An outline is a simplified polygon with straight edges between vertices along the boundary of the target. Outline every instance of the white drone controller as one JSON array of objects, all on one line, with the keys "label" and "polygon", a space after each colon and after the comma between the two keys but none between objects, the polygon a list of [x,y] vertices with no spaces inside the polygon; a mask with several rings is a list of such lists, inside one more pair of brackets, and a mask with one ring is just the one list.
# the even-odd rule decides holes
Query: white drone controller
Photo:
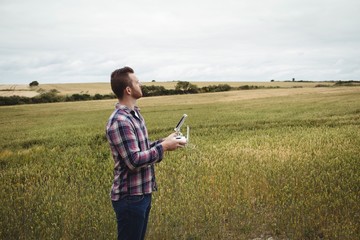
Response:
[{"label": "white drone controller", "polygon": [[176,138],[177,139],[182,143],[186,144],[189,143],[190,131],[190,129],[188,125],[187,128],[187,133],[186,137],[182,134],[180,130],[187,116],[187,114],[184,114],[177,125],[176,125],[175,129],[174,129],[177,135]]}]

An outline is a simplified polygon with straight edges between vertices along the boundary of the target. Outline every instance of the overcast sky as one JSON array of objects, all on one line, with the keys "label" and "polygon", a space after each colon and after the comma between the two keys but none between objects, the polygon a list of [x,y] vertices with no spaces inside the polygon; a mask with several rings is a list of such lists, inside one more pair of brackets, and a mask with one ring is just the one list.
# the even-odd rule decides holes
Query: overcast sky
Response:
[{"label": "overcast sky", "polygon": [[133,67],[140,81],[171,81],[175,80],[192,81],[253,81],[288,80],[360,80],[360,0],[223,0],[219,1],[205,0],[184,0],[180,1],[158,0],[60,0],[56,1],[36,0],[0,0],[0,84],[27,84],[35,80],[40,83],[82,82],[108,82],[112,71],[125,65]]}]

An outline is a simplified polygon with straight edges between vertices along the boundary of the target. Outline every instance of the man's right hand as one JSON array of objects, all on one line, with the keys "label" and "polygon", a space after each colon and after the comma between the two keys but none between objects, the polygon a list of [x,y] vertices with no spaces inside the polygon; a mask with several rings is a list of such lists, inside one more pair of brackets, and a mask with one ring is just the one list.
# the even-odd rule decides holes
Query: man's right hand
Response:
[{"label": "man's right hand", "polygon": [[185,146],[185,143],[182,141],[178,139],[176,139],[176,133],[173,133],[171,134],[161,142],[162,148],[163,146],[164,151],[172,151],[178,149],[176,148],[181,148]]}]

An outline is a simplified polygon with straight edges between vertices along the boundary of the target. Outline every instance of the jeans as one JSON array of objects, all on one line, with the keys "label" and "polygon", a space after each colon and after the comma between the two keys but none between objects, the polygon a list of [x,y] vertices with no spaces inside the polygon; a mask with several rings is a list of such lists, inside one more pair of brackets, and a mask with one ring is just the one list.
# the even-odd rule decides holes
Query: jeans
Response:
[{"label": "jeans", "polygon": [[145,236],[150,211],[151,207],[152,194],[146,194],[144,195],[133,195],[126,196],[122,198],[117,201],[111,201],[116,215],[117,223],[118,236],[118,240],[143,240]]}]

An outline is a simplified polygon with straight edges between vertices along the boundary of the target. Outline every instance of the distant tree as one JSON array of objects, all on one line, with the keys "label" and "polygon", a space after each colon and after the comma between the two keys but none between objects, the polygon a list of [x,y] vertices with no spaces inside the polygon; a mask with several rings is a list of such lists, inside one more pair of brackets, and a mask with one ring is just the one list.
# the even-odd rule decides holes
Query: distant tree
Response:
[{"label": "distant tree", "polygon": [[39,85],[40,84],[36,81],[32,81],[29,85],[30,87],[34,87]]},{"label": "distant tree", "polygon": [[168,91],[162,86],[153,86],[155,85],[148,86],[142,85],[141,87],[143,95],[144,96],[153,96],[168,95]]},{"label": "distant tree", "polygon": [[219,84],[217,87],[217,91],[221,91],[219,92],[224,91],[230,91],[231,90],[231,86],[227,84]]},{"label": "distant tree", "polygon": [[61,92],[56,89],[50,89],[49,92],[57,94],[58,93],[59,93]]},{"label": "distant tree", "polygon": [[238,87],[240,88],[238,89],[245,90],[249,90],[251,87],[248,85],[243,85]]},{"label": "distant tree", "polygon": [[63,101],[63,99],[60,95],[59,97],[56,92],[44,92],[39,95],[32,98],[33,103],[44,103],[59,102]]},{"label": "distant tree", "polygon": [[151,82],[156,82],[156,80],[152,80]]},{"label": "distant tree", "polygon": [[227,84],[221,84],[217,85],[212,85],[206,86],[201,88],[201,92],[218,92],[227,91],[231,90],[231,86]]},{"label": "distant tree", "polygon": [[100,100],[104,98],[104,96],[100,94],[98,94],[98,93],[94,95],[93,99],[96,100]]},{"label": "distant tree", "polygon": [[196,93],[198,92],[198,88],[197,85],[191,84],[190,82],[184,81],[178,81],[178,82],[175,87],[175,90],[184,92],[185,93]]}]

